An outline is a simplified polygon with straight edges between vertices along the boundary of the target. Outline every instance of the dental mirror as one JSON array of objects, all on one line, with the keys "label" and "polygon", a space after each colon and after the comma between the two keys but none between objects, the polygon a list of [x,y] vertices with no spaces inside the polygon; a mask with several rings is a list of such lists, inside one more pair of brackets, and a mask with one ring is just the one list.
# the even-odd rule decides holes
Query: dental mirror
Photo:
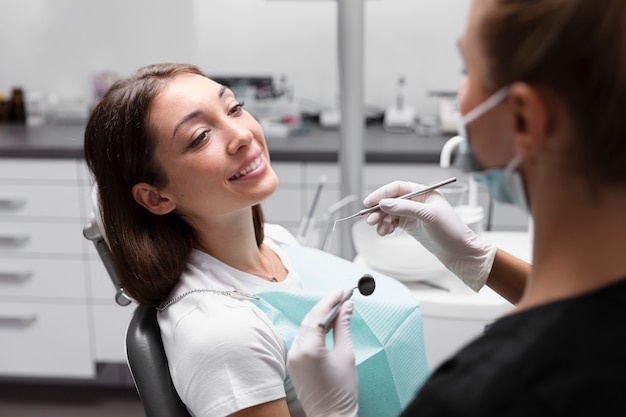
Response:
[{"label": "dental mirror", "polygon": [[354,291],[354,290],[358,288],[360,293],[365,296],[369,296],[374,292],[375,288],[375,281],[373,277],[369,274],[364,274],[359,280],[357,286],[353,287],[352,289],[346,290],[344,296],[340,302],[330,311],[323,321],[319,323],[319,327],[325,330],[328,326],[334,319],[337,315],[342,304],[349,299],[350,299]]},{"label": "dental mirror", "polygon": [[374,291],[376,286],[374,278],[369,274],[365,274],[358,280],[358,287],[359,291],[362,295],[367,296],[371,295]]}]

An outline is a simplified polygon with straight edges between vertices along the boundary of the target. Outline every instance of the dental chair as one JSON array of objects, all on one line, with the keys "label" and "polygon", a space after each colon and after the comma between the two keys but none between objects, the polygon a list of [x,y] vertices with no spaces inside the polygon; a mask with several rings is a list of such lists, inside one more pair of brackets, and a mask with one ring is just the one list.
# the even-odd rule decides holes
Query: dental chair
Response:
[{"label": "dental chair", "polygon": [[[172,382],[156,316],[156,308],[141,305],[137,305],[127,329],[125,341],[125,347],[127,363],[137,391],[147,417],[190,417],[188,410],[178,395]],[[110,253],[102,233],[103,228],[99,216],[99,206],[97,202],[97,190],[94,186],[92,197],[93,212],[90,217],[90,221],[83,229],[83,234],[85,238],[92,241],[106,269],[116,291],[115,296],[116,303],[121,306],[127,306],[134,302],[124,291],[112,265]]]},{"label": "dental chair", "polygon": [[173,385],[169,371],[167,358],[163,348],[160,331],[157,321],[155,308],[139,305],[135,310],[128,327],[125,342],[128,365],[147,417],[191,417],[186,407],[178,395]]}]

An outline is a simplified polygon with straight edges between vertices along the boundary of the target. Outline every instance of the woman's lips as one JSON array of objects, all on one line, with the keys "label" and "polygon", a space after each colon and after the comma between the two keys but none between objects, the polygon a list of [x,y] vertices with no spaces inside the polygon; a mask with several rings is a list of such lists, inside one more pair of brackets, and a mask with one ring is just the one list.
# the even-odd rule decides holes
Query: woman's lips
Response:
[{"label": "woman's lips", "polygon": [[253,160],[250,164],[241,170],[231,177],[230,176],[229,181],[237,180],[237,179],[241,178],[251,172],[255,170],[262,162],[262,158],[263,157],[259,156]]}]

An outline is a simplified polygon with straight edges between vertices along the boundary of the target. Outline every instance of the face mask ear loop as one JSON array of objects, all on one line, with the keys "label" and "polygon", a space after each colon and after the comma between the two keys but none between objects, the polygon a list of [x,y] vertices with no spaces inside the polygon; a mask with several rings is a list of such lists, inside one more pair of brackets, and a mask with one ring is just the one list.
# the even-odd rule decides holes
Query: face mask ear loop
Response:
[{"label": "face mask ear loop", "polygon": [[507,165],[505,168],[504,176],[510,184],[510,185],[515,191],[516,200],[522,200],[520,201],[516,201],[517,205],[525,211],[528,212],[529,208],[528,199],[521,173],[517,169],[523,161],[522,155],[517,154]]},{"label": "face mask ear loop", "polygon": [[494,107],[507,97],[510,89],[509,85],[500,89],[486,100],[482,103],[463,116],[462,120],[465,125],[470,123],[485,113],[489,110]]},{"label": "face mask ear loop", "polygon": [[504,170],[512,174],[519,167],[523,161],[523,159],[522,155],[516,154],[507,165]]}]

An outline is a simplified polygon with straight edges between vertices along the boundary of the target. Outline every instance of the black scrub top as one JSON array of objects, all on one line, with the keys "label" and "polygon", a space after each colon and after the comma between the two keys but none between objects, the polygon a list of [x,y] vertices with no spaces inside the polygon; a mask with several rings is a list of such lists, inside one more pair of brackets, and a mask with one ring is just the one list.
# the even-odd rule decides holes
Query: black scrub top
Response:
[{"label": "black scrub top", "polygon": [[416,397],[403,413],[401,417],[458,416],[504,417],[511,416],[626,416],[626,278],[616,283],[587,294],[522,311],[502,318],[491,325],[484,334],[441,365],[419,391]]}]

